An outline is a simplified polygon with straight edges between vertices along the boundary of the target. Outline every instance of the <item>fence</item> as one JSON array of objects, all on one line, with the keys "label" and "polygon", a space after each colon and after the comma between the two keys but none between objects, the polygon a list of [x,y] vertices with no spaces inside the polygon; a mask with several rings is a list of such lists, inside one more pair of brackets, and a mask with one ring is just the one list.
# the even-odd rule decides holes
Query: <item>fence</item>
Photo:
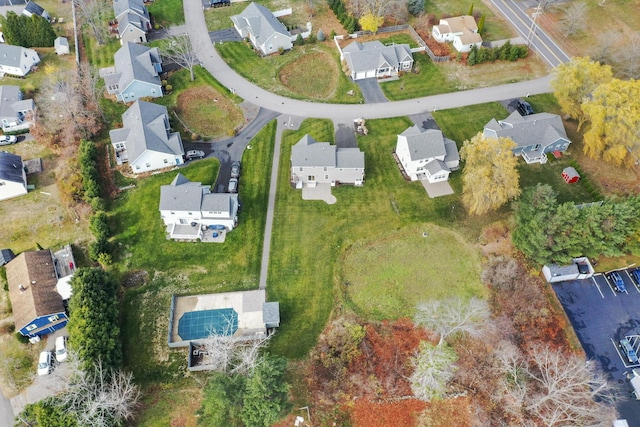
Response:
[{"label": "fence", "polygon": [[407,30],[420,47],[418,48],[413,48],[411,52],[416,52],[423,51],[427,53],[432,61],[437,62],[448,62],[451,58],[448,56],[438,56],[433,53],[427,44],[415,30],[412,26],[407,24],[393,26],[380,28],[377,33],[384,33],[400,31]]}]

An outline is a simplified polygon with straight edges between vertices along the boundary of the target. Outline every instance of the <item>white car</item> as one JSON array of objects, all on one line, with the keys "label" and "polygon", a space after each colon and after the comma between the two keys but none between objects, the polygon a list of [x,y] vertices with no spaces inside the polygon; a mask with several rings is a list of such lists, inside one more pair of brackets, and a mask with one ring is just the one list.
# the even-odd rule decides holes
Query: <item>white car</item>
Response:
[{"label": "white car", "polygon": [[12,135],[3,135],[1,136],[0,137],[0,145],[9,145],[17,142],[17,137]]},{"label": "white car", "polygon": [[55,343],[55,357],[57,362],[62,362],[66,360],[68,355],[67,349],[66,346],[66,337],[62,336],[60,336],[56,338]]},{"label": "white car", "polygon": [[52,365],[52,361],[51,352],[47,351],[40,352],[38,363],[37,374],[40,376],[45,376],[51,374]]}]

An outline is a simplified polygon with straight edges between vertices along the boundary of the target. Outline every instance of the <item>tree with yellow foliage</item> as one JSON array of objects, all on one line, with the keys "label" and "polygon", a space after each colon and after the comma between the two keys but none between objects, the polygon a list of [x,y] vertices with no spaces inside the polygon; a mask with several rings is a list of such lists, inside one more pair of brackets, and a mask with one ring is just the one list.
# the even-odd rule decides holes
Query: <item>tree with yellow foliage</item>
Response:
[{"label": "tree with yellow foliage", "polygon": [[607,162],[619,165],[631,166],[640,159],[640,80],[624,80],[614,79],[609,82],[599,86],[593,91],[592,96],[582,104],[582,110],[591,124],[584,134],[584,153],[593,158],[601,158]]},{"label": "tree with yellow foliage", "polygon": [[519,174],[517,167],[518,160],[511,150],[516,147],[515,142],[508,138],[494,138],[486,137],[483,133],[479,133],[469,140],[465,141],[460,152],[461,159],[465,161],[464,171],[462,177],[463,183],[462,200],[469,213],[480,215],[499,208],[510,200],[514,199],[520,195]]},{"label": "tree with yellow foliage", "polygon": [[589,97],[599,85],[610,82],[613,77],[611,66],[592,61],[589,57],[573,58],[571,62],[563,64],[554,69],[553,76],[551,83],[555,97],[565,113],[569,115],[572,119],[578,120],[578,129],[579,131],[586,119],[582,109],[582,105],[585,99]]},{"label": "tree with yellow foliage", "polygon": [[369,31],[373,33],[376,33],[378,29],[384,22],[384,17],[380,16],[376,16],[372,13],[368,13],[359,18],[359,22],[361,29],[365,31]]}]

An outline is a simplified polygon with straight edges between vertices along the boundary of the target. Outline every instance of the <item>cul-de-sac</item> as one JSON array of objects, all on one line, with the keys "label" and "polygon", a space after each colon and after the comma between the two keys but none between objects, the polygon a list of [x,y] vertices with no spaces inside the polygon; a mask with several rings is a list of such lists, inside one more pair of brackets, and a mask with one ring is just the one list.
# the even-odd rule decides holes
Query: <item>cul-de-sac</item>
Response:
[{"label": "cul-de-sac", "polygon": [[0,0],[0,427],[287,427],[559,427],[563,426],[640,427],[640,24],[640,0]]}]

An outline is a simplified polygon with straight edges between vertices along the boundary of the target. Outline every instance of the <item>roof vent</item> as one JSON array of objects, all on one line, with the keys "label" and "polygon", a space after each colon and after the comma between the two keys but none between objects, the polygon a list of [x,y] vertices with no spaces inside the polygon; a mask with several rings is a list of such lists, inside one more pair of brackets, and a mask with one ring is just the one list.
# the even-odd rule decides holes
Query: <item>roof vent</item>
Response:
[{"label": "roof vent", "polygon": [[30,282],[34,285],[36,284],[36,281],[34,280]]},{"label": "roof vent", "polygon": [[21,283],[18,287],[21,292],[23,293],[26,289]]}]

